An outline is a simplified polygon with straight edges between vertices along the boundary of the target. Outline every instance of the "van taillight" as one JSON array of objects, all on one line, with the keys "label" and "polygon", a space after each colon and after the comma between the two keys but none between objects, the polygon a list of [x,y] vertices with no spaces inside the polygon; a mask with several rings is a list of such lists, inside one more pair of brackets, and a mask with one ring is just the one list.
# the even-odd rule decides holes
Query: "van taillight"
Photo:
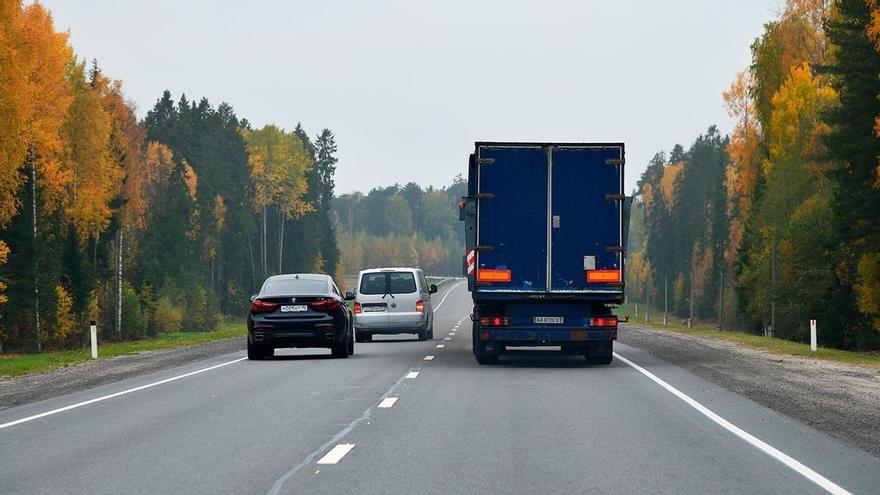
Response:
[{"label": "van taillight", "polygon": [[313,302],[309,305],[312,310],[325,312],[332,311],[336,309],[338,305],[338,300],[331,298],[327,298],[325,299],[321,299]]},{"label": "van taillight", "polygon": [[280,305],[276,303],[267,302],[258,299],[253,301],[250,310],[252,314],[263,313],[275,311]]},{"label": "van taillight", "polygon": [[609,316],[605,317],[596,317],[590,319],[590,325],[594,327],[605,327],[616,328],[618,324],[618,320],[616,316]]},{"label": "van taillight", "polygon": [[357,302],[355,302],[354,305],[354,314],[361,314],[362,312],[362,308],[361,303]]},{"label": "van taillight", "polygon": [[416,311],[422,313],[420,312],[424,312],[424,301],[422,300],[418,300],[416,303]]}]

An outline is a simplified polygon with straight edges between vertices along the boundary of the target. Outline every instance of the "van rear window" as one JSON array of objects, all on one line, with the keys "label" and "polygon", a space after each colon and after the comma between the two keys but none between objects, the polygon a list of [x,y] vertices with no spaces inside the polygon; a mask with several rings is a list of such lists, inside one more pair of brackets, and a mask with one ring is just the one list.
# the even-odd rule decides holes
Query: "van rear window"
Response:
[{"label": "van rear window", "polygon": [[414,276],[411,272],[377,272],[364,274],[361,280],[359,292],[366,295],[385,294],[398,294],[413,293],[417,291],[416,282]]}]

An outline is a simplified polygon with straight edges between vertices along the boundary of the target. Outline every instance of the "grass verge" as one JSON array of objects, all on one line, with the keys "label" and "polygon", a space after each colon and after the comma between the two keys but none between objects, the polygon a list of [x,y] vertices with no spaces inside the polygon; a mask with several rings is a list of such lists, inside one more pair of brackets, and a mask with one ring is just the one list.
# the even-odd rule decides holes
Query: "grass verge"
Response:
[{"label": "grass verge", "polygon": [[631,324],[656,330],[672,332],[732,342],[745,347],[785,355],[864,366],[880,370],[880,355],[829,348],[819,347],[816,352],[812,352],[809,345],[781,339],[767,337],[736,331],[720,331],[713,325],[709,324],[695,323],[693,328],[688,328],[680,323],[681,318],[670,315],[668,321],[669,325],[663,325],[662,320],[663,312],[652,308],[649,314],[652,321],[645,323],[644,318],[644,306],[640,305],[640,312],[639,317],[635,317],[634,305],[627,304],[619,307],[615,312],[619,317],[630,315]]},{"label": "grass verge", "polygon": [[[152,338],[136,341],[99,344],[98,351],[99,359],[148,351],[183,347],[226,338],[242,336],[246,334],[245,325],[239,321],[227,321],[219,325],[217,331],[207,332],[186,332],[162,334]],[[0,355],[0,378],[6,378],[46,371],[92,360],[89,347],[77,350],[48,352],[33,354]]]}]

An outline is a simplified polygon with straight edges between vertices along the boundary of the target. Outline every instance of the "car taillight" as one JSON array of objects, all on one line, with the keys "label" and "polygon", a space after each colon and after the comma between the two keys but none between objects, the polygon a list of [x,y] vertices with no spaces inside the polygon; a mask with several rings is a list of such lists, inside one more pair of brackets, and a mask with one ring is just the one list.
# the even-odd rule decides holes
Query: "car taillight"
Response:
[{"label": "car taillight", "polygon": [[496,317],[480,317],[480,326],[509,326],[509,319],[506,317],[494,316]]},{"label": "car taillight", "polygon": [[598,317],[590,319],[590,325],[594,327],[607,327],[616,328],[618,324],[618,320],[616,316],[610,316],[606,317]]},{"label": "car taillight", "polygon": [[271,312],[277,310],[280,304],[268,302],[257,299],[252,302],[251,309],[251,313],[253,314]]},{"label": "car taillight", "polygon": [[420,312],[424,312],[424,301],[422,300],[418,300],[416,303],[416,311],[422,313]]},{"label": "car taillight", "polygon": [[338,300],[331,298],[317,300],[309,304],[309,305],[312,310],[325,312],[335,310],[338,305]]},{"label": "car taillight", "polygon": [[362,308],[361,303],[357,302],[355,302],[354,305],[354,314],[361,314],[362,312]]}]

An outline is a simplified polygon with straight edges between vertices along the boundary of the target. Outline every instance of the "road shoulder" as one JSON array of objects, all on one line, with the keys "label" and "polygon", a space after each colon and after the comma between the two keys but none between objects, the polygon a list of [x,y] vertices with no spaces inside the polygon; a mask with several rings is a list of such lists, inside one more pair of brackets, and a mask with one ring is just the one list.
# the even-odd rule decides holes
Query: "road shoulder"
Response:
[{"label": "road shoulder", "polygon": [[880,456],[880,371],[852,365],[787,356],[742,347],[730,342],[650,329],[631,324],[621,325],[620,342],[638,348],[674,365],[681,367],[698,376],[826,433],[855,445],[876,456]]},{"label": "road shoulder", "polygon": [[245,337],[234,337],[178,348],[144,352],[77,364],[47,372],[0,380],[0,410],[46,399],[64,394],[78,391],[140,375],[242,350],[245,348]]}]

